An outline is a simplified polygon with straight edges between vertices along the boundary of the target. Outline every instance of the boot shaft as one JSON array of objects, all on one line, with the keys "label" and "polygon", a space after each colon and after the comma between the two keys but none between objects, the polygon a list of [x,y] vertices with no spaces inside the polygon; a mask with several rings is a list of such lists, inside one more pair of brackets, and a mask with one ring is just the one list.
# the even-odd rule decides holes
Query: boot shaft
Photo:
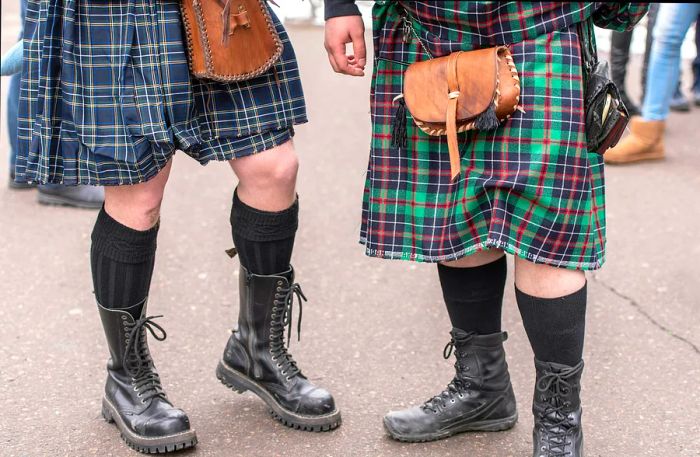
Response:
[{"label": "boot shaft", "polygon": [[270,331],[273,319],[281,319],[282,316],[275,312],[275,302],[280,299],[279,294],[282,289],[288,288],[293,279],[294,274],[292,269],[279,275],[258,275],[251,273],[241,265],[239,277],[239,297],[238,334],[248,347],[263,350],[269,345],[270,337]]},{"label": "boot shaft", "polygon": [[453,329],[451,342],[454,346],[457,361],[455,367],[459,375],[472,380],[474,386],[482,390],[500,391],[510,386],[510,381],[503,343],[507,340],[507,332],[502,332],[486,335],[468,334],[459,329]]},{"label": "boot shaft", "polygon": [[129,336],[130,328],[134,325],[135,321],[144,315],[146,311],[146,299],[140,303],[128,308],[118,309],[111,309],[103,307],[101,304],[97,303],[99,313],[105,334],[110,353],[111,359],[109,363],[109,368],[113,370],[121,370],[124,366],[124,356],[126,348],[129,342]]}]

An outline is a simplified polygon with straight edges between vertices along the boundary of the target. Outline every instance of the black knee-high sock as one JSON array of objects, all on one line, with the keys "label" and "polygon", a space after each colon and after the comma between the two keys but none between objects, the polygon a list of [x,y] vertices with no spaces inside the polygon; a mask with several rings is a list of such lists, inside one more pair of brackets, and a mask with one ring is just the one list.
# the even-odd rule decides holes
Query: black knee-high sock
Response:
[{"label": "black knee-high sock", "polygon": [[123,225],[114,219],[102,208],[98,215],[92,234],[91,264],[94,288],[98,303],[107,308],[126,308],[136,305],[145,299],[148,294],[154,265],[157,235],[159,224],[148,230],[142,231],[135,230]]},{"label": "black knee-high sock", "polygon": [[438,264],[438,270],[444,298],[452,326],[468,332],[475,332],[481,334],[489,334],[501,331],[501,319],[502,303],[507,272],[507,264],[505,256],[497,260],[481,266],[469,268],[457,268]]},{"label": "black knee-high sock", "polygon": [[531,296],[521,291],[516,286],[516,297],[525,329],[534,352],[536,358],[541,361],[558,363],[570,366],[576,365],[582,358],[584,340],[587,291],[587,285],[570,295],[551,299]]},{"label": "black knee-high sock", "polygon": [[260,275],[270,275],[284,272],[289,269],[296,232],[298,225],[298,199],[287,209],[277,212],[269,212],[256,209],[245,204],[238,197],[237,192],[234,192],[233,202],[230,219],[232,227],[233,242],[238,252],[241,264],[252,273]]}]

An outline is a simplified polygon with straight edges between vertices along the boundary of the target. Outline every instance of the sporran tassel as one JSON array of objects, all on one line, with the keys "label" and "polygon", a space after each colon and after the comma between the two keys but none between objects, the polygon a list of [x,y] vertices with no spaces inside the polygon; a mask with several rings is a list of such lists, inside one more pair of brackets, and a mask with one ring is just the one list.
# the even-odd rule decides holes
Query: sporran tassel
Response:
[{"label": "sporran tassel", "polygon": [[397,107],[394,118],[392,122],[392,129],[391,146],[398,148],[405,148],[407,144],[407,108],[402,94],[394,99],[397,103]]},{"label": "sporran tassel", "polygon": [[499,121],[496,115],[495,109],[495,105],[492,103],[490,103],[489,108],[478,116],[475,120],[475,128],[479,130],[491,130],[496,129],[499,125]]}]

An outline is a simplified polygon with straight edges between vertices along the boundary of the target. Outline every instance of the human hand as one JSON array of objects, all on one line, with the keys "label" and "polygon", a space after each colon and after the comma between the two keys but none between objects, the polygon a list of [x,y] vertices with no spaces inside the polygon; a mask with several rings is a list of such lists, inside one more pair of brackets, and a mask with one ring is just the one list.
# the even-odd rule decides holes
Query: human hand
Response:
[{"label": "human hand", "polygon": [[[366,63],[366,49],[364,35],[364,24],[361,16],[339,16],[327,20],[325,26],[325,39],[324,46],[327,51],[330,64],[335,72],[353,76],[363,76]],[[352,54],[346,54],[346,44],[352,43]]]}]

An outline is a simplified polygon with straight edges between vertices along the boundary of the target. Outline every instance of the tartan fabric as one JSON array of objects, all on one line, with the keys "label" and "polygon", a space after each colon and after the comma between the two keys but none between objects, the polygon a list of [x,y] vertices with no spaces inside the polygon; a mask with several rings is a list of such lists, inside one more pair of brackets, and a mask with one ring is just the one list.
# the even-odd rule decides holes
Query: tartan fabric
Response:
[{"label": "tartan fabric", "polygon": [[[361,236],[367,255],[385,258],[432,262],[452,260],[489,248],[497,248],[537,263],[582,270],[597,269],[603,265],[605,250],[605,210],[603,160],[601,156],[586,151],[580,49],[575,22],[512,44],[511,50],[521,81],[521,105],[525,113],[518,111],[494,131],[460,133],[461,173],[457,181],[451,182],[447,138],[429,136],[418,129],[408,114],[408,143],[406,148],[391,147],[391,124],[395,112],[394,97],[402,92],[402,76],[408,64],[468,47],[475,41],[458,28],[471,17],[475,3],[494,4],[499,2],[416,2],[404,3],[412,17],[411,24],[419,38],[405,40],[395,2],[381,2],[374,8],[375,63],[371,91],[371,107],[373,134],[363,204]],[[501,7],[512,15],[525,5],[510,1],[508,6]],[[595,12],[592,8],[578,13],[577,20],[585,20]],[[642,16],[629,13],[630,22]],[[611,12],[605,20],[613,21]],[[517,16],[508,16],[511,23]]]},{"label": "tartan fabric", "polygon": [[161,169],[179,148],[204,165],[211,160],[226,160],[259,152],[287,141],[293,133],[292,125],[306,122],[305,103],[295,55],[288,37],[279,20],[272,14],[284,46],[282,57],[269,72],[252,80],[227,84],[190,78],[178,0],[102,0],[98,2],[83,0],[29,0],[25,30],[25,64],[22,77],[18,129],[19,149],[16,170],[17,180],[71,184],[118,185],[146,181]]}]

